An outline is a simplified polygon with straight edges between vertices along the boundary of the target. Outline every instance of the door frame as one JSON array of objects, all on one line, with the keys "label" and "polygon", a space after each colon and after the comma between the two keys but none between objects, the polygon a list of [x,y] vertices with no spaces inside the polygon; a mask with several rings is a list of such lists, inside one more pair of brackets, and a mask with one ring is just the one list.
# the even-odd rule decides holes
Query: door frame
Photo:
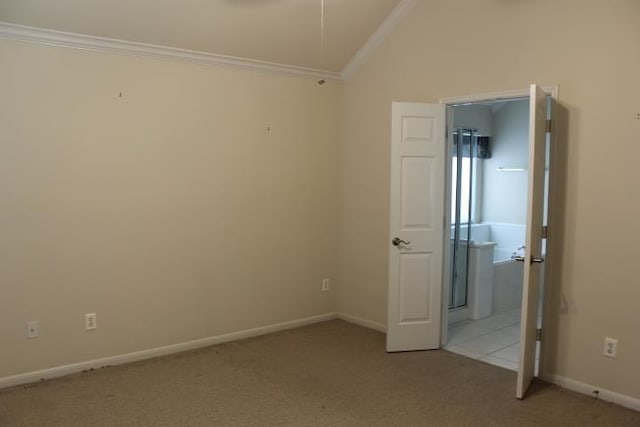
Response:
[{"label": "door frame", "polygon": [[[440,98],[438,103],[447,105],[445,122],[447,127],[445,141],[446,153],[450,153],[451,149],[453,125],[452,120],[452,107],[458,104],[477,103],[493,101],[510,100],[529,98],[530,94],[530,89],[528,85],[520,89],[509,90]],[[442,301],[441,320],[441,348],[448,343],[448,303],[449,293],[448,284],[451,279],[450,257],[446,238],[443,247]],[[445,230],[445,236],[451,220],[451,162],[445,161],[445,215],[443,219],[443,226]],[[554,103],[558,102],[559,85],[539,85],[551,98]],[[550,301],[550,292],[543,290],[542,316],[544,329],[548,317],[547,313]],[[540,343],[540,356],[538,368],[539,376],[543,376],[545,372],[543,368],[544,362],[544,339]],[[551,182],[554,174],[550,172],[549,177],[550,183],[548,197],[548,212],[552,212],[553,198],[553,186]],[[551,269],[545,267],[543,280],[545,289],[549,281]],[[552,162],[554,158],[553,152],[555,152],[552,133],[550,150]],[[552,123],[556,109],[552,109]],[[550,237],[547,241],[547,254],[548,254]],[[546,221],[550,222],[551,215]]]}]

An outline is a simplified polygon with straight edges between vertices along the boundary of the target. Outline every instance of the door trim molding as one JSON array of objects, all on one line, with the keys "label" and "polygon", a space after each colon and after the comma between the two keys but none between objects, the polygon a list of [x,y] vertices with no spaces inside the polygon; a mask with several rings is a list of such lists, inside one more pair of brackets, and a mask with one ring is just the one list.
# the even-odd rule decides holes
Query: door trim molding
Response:
[{"label": "door trim molding", "polygon": [[[502,100],[511,100],[519,98],[529,98],[529,90],[527,86],[526,88],[520,89],[508,90],[502,91],[490,92],[459,96],[445,97],[438,99],[441,104],[453,105],[458,104]],[[540,85],[541,88],[554,99],[558,99],[559,85]]]}]

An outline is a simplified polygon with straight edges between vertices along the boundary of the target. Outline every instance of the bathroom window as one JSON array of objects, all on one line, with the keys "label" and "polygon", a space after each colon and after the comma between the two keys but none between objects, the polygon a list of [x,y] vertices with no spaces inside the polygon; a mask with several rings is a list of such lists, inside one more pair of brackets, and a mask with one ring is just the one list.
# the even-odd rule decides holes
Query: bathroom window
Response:
[{"label": "bathroom window", "polygon": [[[481,187],[480,182],[482,175],[482,163],[480,159],[463,156],[459,173],[457,173],[458,161],[458,157],[452,157],[452,188],[457,188],[458,175],[460,178],[460,224],[480,223],[480,202],[481,198],[479,192]],[[451,212],[456,212],[456,197],[452,197],[451,204]],[[452,214],[451,223],[455,224],[455,216]]]}]

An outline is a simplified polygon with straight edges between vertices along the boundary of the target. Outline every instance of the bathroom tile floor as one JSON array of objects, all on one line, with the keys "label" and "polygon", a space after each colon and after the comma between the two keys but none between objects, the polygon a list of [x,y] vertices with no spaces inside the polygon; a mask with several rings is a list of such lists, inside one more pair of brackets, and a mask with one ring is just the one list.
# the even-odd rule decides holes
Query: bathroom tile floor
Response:
[{"label": "bathroom tile floor", "polygon": [[443,349],[508,369],[513,370],[518,370],[520,343],[520,324],[521,308],[511,310],[497,313],[489,317],[477,320],[466,320],[462,322],[450,325],[448,332],[448,343]]}]

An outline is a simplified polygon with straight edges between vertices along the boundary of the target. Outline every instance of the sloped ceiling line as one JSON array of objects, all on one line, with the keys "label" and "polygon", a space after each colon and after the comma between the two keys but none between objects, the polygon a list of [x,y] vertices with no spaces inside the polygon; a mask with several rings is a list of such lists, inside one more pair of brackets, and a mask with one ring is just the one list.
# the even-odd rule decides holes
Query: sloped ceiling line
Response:
[{"label": "sloped ceiling line", "polygon": [[416,4],[416,0],[402,0],[391,12],[367,41],[356,53],[342,70],[340,74],[342,79],[347,80],[353,75],[360,65],[364,63],[367,57],[373,53],[395,29],[404,18]]},{"label": "sloped ceiling line", "polygon": [[325,79],[340,79],[339,73],[255,60],[188,50],[142,43],[63,32],[26,26],[4,22],[0,22],[0,38],[40,44],[109,53],[122,54],[135,56],[219,66],[229,68],[244,68],[315,77],[321,77]]},{"label": "sloped ceiling line", "polygon": [[375,49],[387,38],[415,4],[417,0],[402,0],[392,11],[365,43],[357,52],[341,72],[335,72],[256,60],[163,46],[73,33],[52,30],[22,25],[0,21],[0,39],[5,39],[54,46],[109,53],[210,65],[228,68],[242,68],[319,78],[329,80],[339,80],[348,79]]}]

